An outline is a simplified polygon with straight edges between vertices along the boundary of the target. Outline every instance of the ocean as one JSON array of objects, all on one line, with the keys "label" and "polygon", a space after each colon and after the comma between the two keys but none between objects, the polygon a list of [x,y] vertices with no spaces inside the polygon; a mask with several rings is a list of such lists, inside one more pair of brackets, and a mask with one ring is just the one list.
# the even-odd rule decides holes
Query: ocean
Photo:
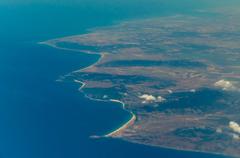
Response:
[{"label": "ocean", "polygon": [[[58,4],[45,2],[32,3],[28,1],[21,3],[21,1],[9,3],[0,3],[0,105],[0,158],[113,158],[128,157],[149,158],[153,157],[172,158],[219,158],[222,156],[192,152],[174,150],[147,146],[128,142],[116,139],[91,139],[90,135],[100,135],[115,129],[129,119],[130,114],[123,110],[118,103],[92,101],[86,98],[78,91],[79,85],[66,82],[56,82],[60,77],[74,71],[88,66],[97,61],[99,56],[60,50],[37,44],[39,42],[50,39],[71,35],[86,33],[89,29],[113,24],[119,21],[123,21],[128,19],[170,14],[172,10],[180,12],[191,12],[191,10],[185,10],[177,2],[173,5],[162,3],[152,0],[156,5],[147,6],[145,3],[150,5],[149,1],[141,4],[135,5],[134,1],[130,4],[121,1],[111,2],[104,1],[100,2],[92,1],[71,2],[61,1]],[[192,9],[200,6],[196,4],[193,4]]]}]

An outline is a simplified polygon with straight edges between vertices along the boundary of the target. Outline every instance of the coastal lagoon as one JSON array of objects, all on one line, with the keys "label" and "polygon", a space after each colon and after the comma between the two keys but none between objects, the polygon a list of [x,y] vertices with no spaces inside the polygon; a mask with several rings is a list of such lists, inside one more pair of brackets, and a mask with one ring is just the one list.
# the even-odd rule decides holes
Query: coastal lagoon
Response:
[{"label": "coastal lagoon", "polygon": [[[73,5],[66,2],[57,5],[45,3],[29,3],[23,4],[1,4],[0,9],[0,18],[1,22],[0,31],[0,103],[0,158],[7,158],[82,158],[107,158],[134,157],[145,158],[153,157],[176,158],[182,157],[187,158],[221,158],[222,156],[193,152],[173,150],[136,144],[116,139],[105,138],[99,139],[91,139],[90,136],[95,135],[102,135],[119,127],[127,121],[131,116],[129,113],[123,110],[120,104],[112,102],[103,102],[90,100],[77,90],[82,85],[65,82],[57,82],[61,77],[71,72],[88,66],[94,63],[98,60],[99,56],[57,49],[42,45],[36,43],[50,39],[64,36],[85,33],[88,29],[112,24],[117,21],[132,18],[139,18],[142,16],[153,16],[154,14],[149,11],[146,6],[142,11],[137,9],[137,13],[133,13],[132,9],[137,8],[134,4],[128,5],[126,10],[123,5],[105,4],[110,8],[103,10],[104,6],[97,3],[93,6],[86,1],[86,5],[80,4]],[[159,15],[166,14],[166,10],[175,10],[177,5],[162,7],[163,11],[157,11]],[[154,12],[160,8],[153,8]]]}]

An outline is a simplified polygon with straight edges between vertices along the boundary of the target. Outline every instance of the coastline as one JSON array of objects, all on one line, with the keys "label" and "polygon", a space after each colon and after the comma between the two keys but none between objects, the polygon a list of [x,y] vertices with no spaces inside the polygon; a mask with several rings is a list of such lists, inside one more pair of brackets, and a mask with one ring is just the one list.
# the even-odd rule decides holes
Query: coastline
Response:
[{"label": "coastline", "polygon": [[[137,117],[136,116],[133,112],[126,109],[125,103],[119,100],[113,99],[105,100],[92,98],[86,95],[84,96],[91,100],[98,101],[107,102],[111,102],[120,103],[122,107],[122,109],[130,113],[131,114],[131,118],[125,123],[116,129],[108,133],[101,136],[93,135],[95,136],[90,136],[91,138],[95,138],[112,137],[116,137],[122,133],[120,132],[124,132],[125,128],[126,129],[135,123]],[[86,84],[87,83],[78,80],[74,80],[75,83],[80,83],[81,85],[79,89],[80,90],[82,90]]]},{"label": "coastline", "polygon": [[[97,135],[91,136],[89,137],[92,138],[101,138],[116,137],[126,130],[126,129],[134,124],[137,118],[135,114],[133,112],[126,109],[125,103],[119,100],[113,99],[106,100],[100,99],[91,98],[85,94],[85,97],[91,100],[97,101],[108,102],[120,103],[122,107],[122,109],[126,111],[131,114],[131,118],[126,122],[122,125],[116,129],[101,136],[95,136]],[[89,54],[100,55],[99,59],[94,63],[86,67],[79,70],[73,71],[73,73],[76,72],[81,72],[87,69],[92,67],[100,62],[105,55],[106,54],[108,54],[105,52],[101,53],[93,52],[82,50],[72,49],[68,48],[60,47],[50,41],[46,41],[44,42],[40,42],[37,44],[44,45],[54,48],[68,51],[86,53],[84,54]],[[78,80],[74,80],[75,83],[78,83],[82,85],[79,87],[79,91],[81,91],[86,85],[86,83]]]},{"label": "coastline", "polygon": [[102,59],[107,53],[108,52],[100,52],[102,53],[95,52],[84,50],[75,49],[60,47],[55,44],[51,42],[51,40],[47,41],[41,42],[38,42],[39,45],[44,45],[57,49],[68,51],[74,52],[78,52],[92,55],[98,55],[100,56],[96,62],[90,65],[79,70],[73,71],[73,73],[76,72],[81,72],[87,69],[92,67],[100,62]]},{"label": "coastline", "polygon": [[209,154],[219,156],[224,156],[221,158],[239,158],[239,156],[234,156],[220,153],[216,152],[206,152],[198,150],[184,149],[173,147],[166,146],[162,145],[157,145],[145,143],[142,143],[132,140],[125,139],[123,136],[122,140],[136,144],[148,146],[157,148],[166,149],[180,151],[187,152],[198,153],[205,154]]},{"label": "coastline", "polygon": [[[116,136],[118,136],[128,128],[134,124],[137,118],[135,114],[131,111],[127,110],[125,106],[125,103],[119,100],[111,99],[107,100],[91,98],[85,94],[85,97],[91,100],[96,101],[107,102],[111,102],[120,103],[122,107],[123,110],[125,110],[131,114],[132,116],[129,120],[122,125],[116,129],[105,134],[100,136],[96,135],[93,135],[89,137],[94,139],[105,138],[120,138]],[[73,71],[74,72],[80,72],[85,70],[86,69],[90,68],[98,63],[99,63],[106,53],[100,53],[74,49],[59,47],[54,44],[47,41],[45,42],[39,42],[38,44],[42,45],[46,45],[54,48],[68,51],[85,53],[87,54],[100,55],[99,59],[94,63],[86,67],[79,70]],[[177,148],[165,146],[150,144],[144,143],[140,143],[136,141],[127,139],[123,137],[121,137],[122,140],[133,143],[138,144],[150,146],[158,148],[168,149],[173,150],[180,151],[193,152],[207,154],[219,155],[220,156],[235,158],[231,156],[215,152],[206,152],[197,150],[193,150],[187,149],[189,150]],[[86,83],[78,80],[74,80],[75,83],[78,83],[82,85],[79,88],[79,90],[83,90],[86,85]]]},{"label": "coastline", "polygon": [[125,107],[125,103],[122,102],[118,100],[112,99],[110,99],[110,101],[122,104],[123,109],[130,113],[132,116],[129,120],[130,121],[128,121],[121,126],[115,130],[103,136],[106,137],[113,137],[117,136],[121,134],[121,132],[124,132],[124,130],[131,126],[135,123],[137,117],[136,116],[133,112],[126,109]]}]

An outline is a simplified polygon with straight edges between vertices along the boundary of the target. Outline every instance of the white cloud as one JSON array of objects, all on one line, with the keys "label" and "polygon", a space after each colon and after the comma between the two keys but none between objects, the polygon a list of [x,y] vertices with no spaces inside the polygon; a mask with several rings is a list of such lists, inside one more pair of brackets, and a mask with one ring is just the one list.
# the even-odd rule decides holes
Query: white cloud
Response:
[{"label": "white cloud", "polygon": [[162,102],[166,100],[166,99],[161,96],[158,96],[157,98],[157,102]]},{"label": "white cloud", "polygon": [[224,90],[234,90],[235,88],[235,86],[229,81],[223,79],[221,80],[220,80],[214,83],[214,86],[221,88]]},{"label": "white cloud", "polygon": [[237,123],[233,121],[230,121],[229,124],[229,128],[233,130],[235,132],[240,134],[240,125]]},{"label": "white cloud", "polygon": [[195,93],[197,91],[195,89],[191,89],[190,92]]},{"label": "white cloud", "polygon": [[234,133],[233,132],[232,136],[234,140],[240,140],[240,136]]},{"label": "white cloud", "polygon": [[146,101],[147,101],[151,102],[156,100],[156,97],[152,95],[144,94],[140,96],[139,97],[139,98],[144,99]]},{"label": "white cloud", "polygon": [[152,95],[144,94],[138,97],[141,99],[143,99],[142,103],[147,103],[158,102],[162,102],[166,100],[166,99],[160,96],[156,97]]}]

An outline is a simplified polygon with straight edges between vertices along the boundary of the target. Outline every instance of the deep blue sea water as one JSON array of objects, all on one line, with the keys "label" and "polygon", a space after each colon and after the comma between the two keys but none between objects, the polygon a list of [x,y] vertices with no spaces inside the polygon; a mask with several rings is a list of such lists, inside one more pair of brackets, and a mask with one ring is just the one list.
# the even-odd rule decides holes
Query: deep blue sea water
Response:
[{"label": "deep blue sea water", "polygon": [[[93,63],[97,60],[98,56],[59,50],[45,46],[37,45],[37,42],[53,38],[82,33],[86,32],[87,29],[110,24],[117,21],[132,18],[139,18],[158,14],[161,15],[173,10],[187,12],[176,4],[171,6],[164,3],[153,7],[148,7],[144,5],[140,8],[133,3],[126,5],[123,3],[94,3],[84,2],[74,5],[70,5],[65,2],[58,5],[44,3],[10,4],[0,4],[0,158],[113,158],[128,157],[149,158],[153,157],[166,158],[217,158],[221,156],[164,149],[135,144],[119,140],[103,139],[94,140],[88,137],[95,134],[102,134],[116,128],[128,118],[129,114],[122,110],[119,104],[98,102],[88,100],[77,90],[79,86],[63,82],[55,82],[59,77],[73,71],[87,66]],[[194,4],[194,7],[199,6]]]}]

